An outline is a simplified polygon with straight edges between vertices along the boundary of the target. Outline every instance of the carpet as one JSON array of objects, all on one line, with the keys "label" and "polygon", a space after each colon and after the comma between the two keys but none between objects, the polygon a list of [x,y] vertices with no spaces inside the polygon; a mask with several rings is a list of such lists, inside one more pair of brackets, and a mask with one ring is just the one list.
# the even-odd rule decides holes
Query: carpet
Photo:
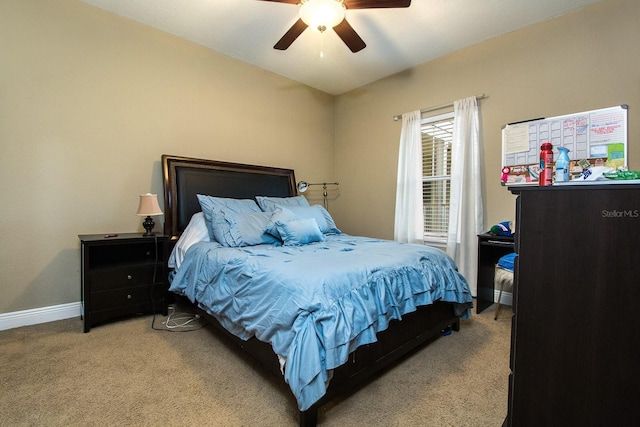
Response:
[{"label": "carpet", "polygon": [[[0,332],[0,426],[150,426],[161,425],[184,426],[295,426],[298,422],[297,406],[286,385],[266,373],[250,358],[239,353],[207,326],[184,333],[152,329],[153,315],[130,318],[94,327],[89,333],[82,333],[82,321],[78,318],[19,328]],[[501,426],[506,415],[508,386],[510,333],[511,321],[507,307],[495,322],[493,308],[461,322],[461,330],[440,338],[423,348],[352,395],[329,403],[320,409],[318,424],[324,426],[485,426],[490,427]],[[161,329],[166,318],[156,315],[154,325]]]}]

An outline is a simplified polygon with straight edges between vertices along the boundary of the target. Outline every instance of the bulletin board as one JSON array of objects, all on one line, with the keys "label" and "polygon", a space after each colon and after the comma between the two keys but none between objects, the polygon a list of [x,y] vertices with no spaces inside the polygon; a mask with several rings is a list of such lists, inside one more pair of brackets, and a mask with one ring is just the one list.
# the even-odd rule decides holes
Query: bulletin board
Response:
[{"label": "bulletin board", "polygon": [[602,165],[616,168],[620,166],[627,167],[627,115],[628,105],[623,105],[578,113],[548,118],[542,118],[513,123],[503,126],[502,131],[502,162],[501,181],[503,185],[537,183],[540,168],[539,157],[541,143],[549,142],[553,145],[554,159],[558,157],[558,147],[568,148],[571,161],[570,170],[572,174],[579,174],[587,161],[592,165]]}]

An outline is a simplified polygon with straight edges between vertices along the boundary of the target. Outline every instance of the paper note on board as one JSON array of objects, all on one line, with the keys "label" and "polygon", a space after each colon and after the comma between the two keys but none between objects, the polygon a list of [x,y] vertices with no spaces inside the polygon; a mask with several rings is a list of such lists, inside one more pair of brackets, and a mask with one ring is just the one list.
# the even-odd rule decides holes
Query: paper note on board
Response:
[{"label": "paper note on board", "polygon": [[503,154],[511,154],[529,151],[529,123],[524,123],[522,124],[518,124],[508,125],[504,127],[502,136],[503,140]]}]

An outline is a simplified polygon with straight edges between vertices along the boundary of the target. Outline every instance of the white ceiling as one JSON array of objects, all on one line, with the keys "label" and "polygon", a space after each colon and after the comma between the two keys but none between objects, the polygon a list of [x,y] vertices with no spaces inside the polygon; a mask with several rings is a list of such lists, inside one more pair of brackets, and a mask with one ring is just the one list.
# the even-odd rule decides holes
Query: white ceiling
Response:
[{"label": "white ceiling", "polygon": [[[600,0],[413,0],[410,8],[347,10],[347,20],[368,46],[354,55],[331,29],[322,35],[308,28],[286,51],[274,50],[273,46],[298,18],[298,5],[256,0],[80,0],[89,4],[202,45],[228,56],[286,77],[333,95],[337,95],[471,45],[568,12]],[[321,43],[325,57],[320,58]]]}]

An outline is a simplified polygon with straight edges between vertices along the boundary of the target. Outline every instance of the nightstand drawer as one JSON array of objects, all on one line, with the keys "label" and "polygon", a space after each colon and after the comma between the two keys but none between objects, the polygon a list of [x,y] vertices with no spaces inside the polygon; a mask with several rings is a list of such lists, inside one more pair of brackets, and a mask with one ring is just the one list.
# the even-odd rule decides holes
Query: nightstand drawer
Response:
[{"label": "nightstand drawer", "polygon": [[91,292],[111,290],[116,289],[149,284],[153,283],[155,274],[155,281],[162,280],[162,276],[164,272],[162,265],[155,266],[151,263],[146,265],[137,265],[96,270],[90,272],[89,279],[91,282]]},{"label": "nightstand drawer", "polygon": [[114,309],[124,307],[131,307],[141,305],[149,304],[153,302],[163,301],[165,297],[165,289],[164,284],[151,285],[123,288],[109,291],[97,292],[92,293],[90,297],[92,310],[97,311]]}]

